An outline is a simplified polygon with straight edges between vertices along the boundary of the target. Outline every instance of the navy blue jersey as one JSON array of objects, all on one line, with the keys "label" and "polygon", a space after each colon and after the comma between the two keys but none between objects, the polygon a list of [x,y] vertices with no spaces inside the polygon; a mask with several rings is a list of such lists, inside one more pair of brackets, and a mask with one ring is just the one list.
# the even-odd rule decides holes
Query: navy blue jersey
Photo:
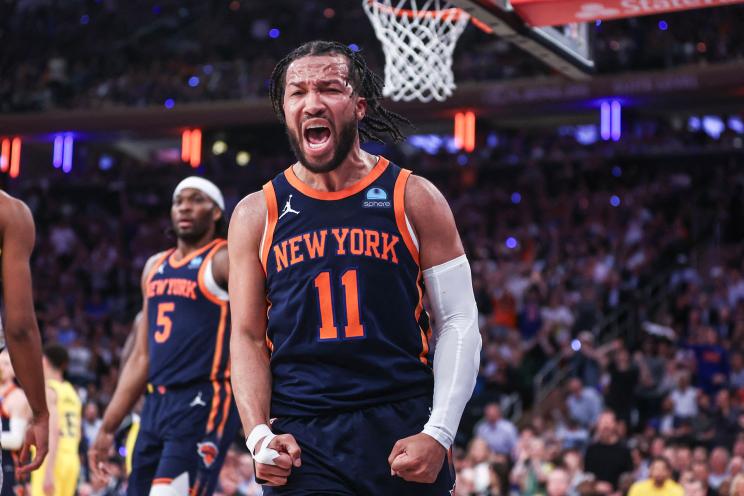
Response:
[{"label": "navy blue jersey", "polygon": [[212,381],[216,384],[225,382],[229,377],[228,353],[229,333],[229,311],[228,302],[218,297],[209,287],[208,280],[213,280],[206,270],[211,270],[211,262],[215,253],[225,245],[225,240],[215,240],[180,260],[174,260],[175,248],[165,252],[155,264],[146,281],[149,362],[148,381],[152,387],[168,387],[188,385],[204,381]]},{"label": "navy blue jersey", "polygon": [[381,157],[373,170],[363,179],[345,190],[334,192],[320,192],[302,183],[289,168],[264,186],[268,212],[268,223],[261,249],[261,255],[267,278],[268,316],[267,343],[271,351],[272,389],[271,415],[313,415],[352,410],[420,395],[432,395],[433,376],[428,357],[429,321],[422,305],[423,288],[416,244],[406,220],[404,206],[405,185],[410,173]]}]

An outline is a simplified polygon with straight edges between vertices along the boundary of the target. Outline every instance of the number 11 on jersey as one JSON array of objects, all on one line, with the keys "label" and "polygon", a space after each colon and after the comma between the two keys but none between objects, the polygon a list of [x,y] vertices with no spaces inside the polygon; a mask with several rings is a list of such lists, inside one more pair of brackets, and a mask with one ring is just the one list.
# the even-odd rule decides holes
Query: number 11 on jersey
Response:
[{"label": "number 11 on jersey", "polygon": [[[365,335],[364,328],[360,321],[360,312],[358,282],[356,269],[349,269],[341,276],[341,284],[344,289],[346,317],[346,324],[344,328],[344,338],[359,338]],[[335,316],[333,307],[330,272],[324,271],[317,275],[314,281],[315,286],[318,292],[321,322],[319,333],[319,340],[333,340],[338,339],[338,328],[335,324]]]}]

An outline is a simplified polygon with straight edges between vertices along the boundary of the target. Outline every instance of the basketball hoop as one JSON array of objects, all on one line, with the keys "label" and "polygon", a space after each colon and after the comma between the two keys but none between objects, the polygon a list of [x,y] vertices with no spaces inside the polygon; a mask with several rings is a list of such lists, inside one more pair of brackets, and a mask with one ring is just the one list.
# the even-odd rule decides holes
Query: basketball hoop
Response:
[{"label": "basketball hoop", "polygon": [[452,6],[445,0],[363,0],[363,7],[373,26],[378,39],[382,44],[386,62],[384,94],[396,101],[410,101],[416,99],[426,103],[432,100],[444,101],[456,87],[452,70],[452,56],[457,41],[470,19],[469,15],[460,9]]}]

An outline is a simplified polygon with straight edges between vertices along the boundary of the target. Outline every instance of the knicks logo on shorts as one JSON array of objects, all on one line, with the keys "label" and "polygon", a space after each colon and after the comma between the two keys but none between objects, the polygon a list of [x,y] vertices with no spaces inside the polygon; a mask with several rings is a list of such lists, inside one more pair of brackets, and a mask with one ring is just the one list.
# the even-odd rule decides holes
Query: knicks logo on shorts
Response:
[{"label": "knicks logo on shorts", "polygon": [[210,468],[216,460],[219,454],[219,450],[215,444],[210,442],[197,443],[197,450],[199,455],[202,459],[206,467]]}]

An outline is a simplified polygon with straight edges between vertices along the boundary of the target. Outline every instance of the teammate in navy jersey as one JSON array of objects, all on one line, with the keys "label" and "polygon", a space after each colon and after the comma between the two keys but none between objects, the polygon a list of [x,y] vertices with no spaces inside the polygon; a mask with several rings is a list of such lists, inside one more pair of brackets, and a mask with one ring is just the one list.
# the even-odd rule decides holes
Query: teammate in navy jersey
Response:
[{"label": "teammate in navy jersey", "polygon": [[[23,445],[19,454],[20,466],[15,467],[18,475],[27,474],[40,467],[48,451],[49,425],[49,413],[46,402],[46,392],[41,363],[41,340],[34,310],[30,264],[30,259],[35,240],[35,229],[31,213],[24,203],[0,191],[0,275],[2,286],[3,317],[0,321],[0,334],[4,339],[4,343],[0,343],[0,348],[7,346],[13,370],[26,395],[31,411],[31,419],[25,432]],[[37,447],[33,460],[28,460],[29,448],[32,444]]]},{"label": "teammate in navy jersey", "polygon": [[122,369],[115,393],[104,415],[100,431],[89,452],[90,468],[103,471],[113,443],[114,432],[142,393],[146,394],[128,487],[129,495],[176,496],[212,494],[228,448],[240,426],[229,379],[229,311],[227,290],[228,265],[225,235],[224,201],[221,192],[214,184],[202,178],[190,177],[178,184],[173,195],[171,217],[177,240],[175,248],[156,254],[148,260],[142,273],[143,316],[132,353]]},{"label": "teammate in navy jersey", "polygon": [[[298,161],[239,204],[231,221],[229,243],[231,270],[233,385],[249,447],[256,463],[256,476],[266,484],[265,495],[452,495],[454,480],[447,458],[463,409],[473,390],[479,362],[480,338],[469,267],[447,202],[431,183],[361,149],[359,140],[387,136],[397,141],[403,137],[396,125],[406,120],[381,107],[382,80],[368,70],[362,57],[338,42],[312,42],[299,47],[278,64],[272,76],[271,99]],[[424,286],[434,326],[423,308]],[[438,342],[432,358],[430,337]]]}]

